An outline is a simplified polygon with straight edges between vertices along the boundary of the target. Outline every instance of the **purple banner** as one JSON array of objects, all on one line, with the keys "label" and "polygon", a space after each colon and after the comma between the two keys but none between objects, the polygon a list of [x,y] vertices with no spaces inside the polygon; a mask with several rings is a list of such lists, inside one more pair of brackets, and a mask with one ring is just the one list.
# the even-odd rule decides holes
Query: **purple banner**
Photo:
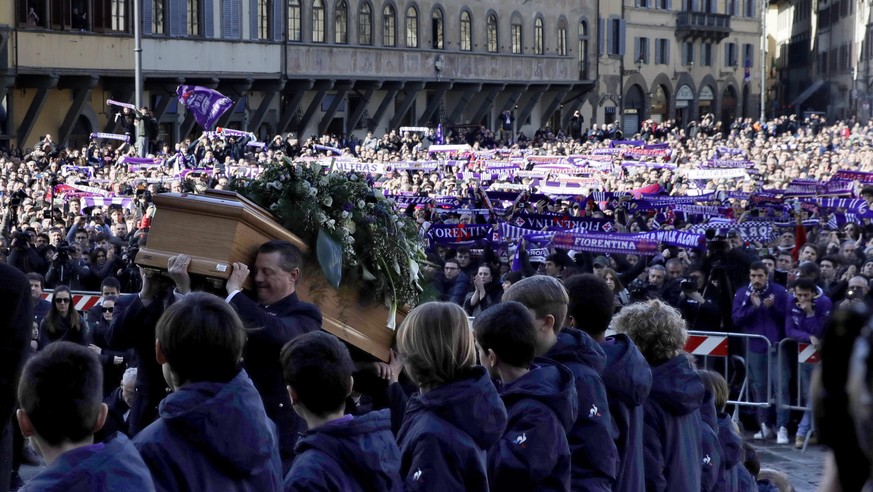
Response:
[{"label": "purple banner", "polygon": [[844,180],[855,181],[859,181],[865,183],[873,183],[873,173],[869,172],[865,172],[848,170],[839,170],[834,176],[835,179]]},{"label": "purple banner", "polygon": [[180,85],[177,89],[177,95],[179,100],[188,110],[192,112],[196,121],[203,127],[208,130],[212,128],[220,117],[233,106],[233,101],[229,98],[214,90],[205,87],[185,85]]}]

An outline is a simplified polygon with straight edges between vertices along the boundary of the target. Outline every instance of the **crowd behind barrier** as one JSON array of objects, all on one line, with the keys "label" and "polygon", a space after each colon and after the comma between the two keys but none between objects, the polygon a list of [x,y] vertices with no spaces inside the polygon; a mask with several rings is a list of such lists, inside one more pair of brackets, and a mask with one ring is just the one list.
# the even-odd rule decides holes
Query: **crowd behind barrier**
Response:
[{"label": "crowd behind barrier", "polygon": [[[123,294],[141,292],[147,284],[132,259],[145,243],[155,209],[150,197],[162,192],[199,193],[254,179],[275,165],[323,166],[326,172],[357,173],[418,224],[428,255],[421,268],[425,288],[421,300],[456,303],[472,321],[501,303],[508,288],[535,276],[551,277],[563,284],[579,274],[595,274],[611,292],[610,317],[643,302],[659,302],[681,314],[682,328],[693,337],[684,347],[704,367],[718,371],[729,384],[723,403],[733,407],[733,420],[756,432],[754,439],[776,438],[778,444],[805,447],[818,431],[809,414],[812,365],[835,311],[873,308],[873,225],[873,123],[850,121],[828,122],[816,114],[803,121],[791,116],[764,122],[738,120],[726,128],[709,115],[686,127],[647,121],[637,135],[620,134],[614,125],[567,132],[543,129],[530,136],[472,127],[450,131],[405,127],[381,135],[278,136],[263,143],[250,133],[223,128],[171,146],[155,139],[137,148],[115,134],[94,134],[89,146],[74,150],[58,145],[46,134],[31,148],[0,153],[0,259],[29,275],[35,316],[32,348],[38,352],[55,339],[70,340],[91,348],[114,380],[107,381],[103,396],[121,405],[120,380],[128,367],[143,366],[129,346],[120,351],[111,343],[113,320],[124,309]],[[379,378],[389,374],[389,365],[357,359],[357,369]],[[43,300],[43,289],[55,289],[51,302]],[[364,400],[375,409],[384,402]],[[80,297],[90,291],[100,297]]]}]

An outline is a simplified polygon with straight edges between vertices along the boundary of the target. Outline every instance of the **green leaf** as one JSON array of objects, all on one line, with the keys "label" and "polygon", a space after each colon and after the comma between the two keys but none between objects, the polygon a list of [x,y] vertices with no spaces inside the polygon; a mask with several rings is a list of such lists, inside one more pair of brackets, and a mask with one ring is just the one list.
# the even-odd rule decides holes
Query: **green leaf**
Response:
[{"label": "green leaf", "polygon": [[342,245],[322,227],[319,231],[316,244],[317,258],[327,281],[331,285],[335,288],[338,288],[342,277]]}]

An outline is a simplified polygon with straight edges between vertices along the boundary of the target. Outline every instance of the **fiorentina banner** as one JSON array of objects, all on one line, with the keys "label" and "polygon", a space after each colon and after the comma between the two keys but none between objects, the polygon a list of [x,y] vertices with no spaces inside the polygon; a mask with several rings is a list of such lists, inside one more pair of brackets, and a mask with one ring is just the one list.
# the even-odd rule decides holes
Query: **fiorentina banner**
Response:
[{"label": "fiorentina banner", "polygon": [[214,90],[205,87],[185,85],[180,85],[177,89],[177,95],[179,100],[188,110],[192,112],[196,121],[203,127],[209,131],[220,117],[233,105],[233,101],[229,98]]}]

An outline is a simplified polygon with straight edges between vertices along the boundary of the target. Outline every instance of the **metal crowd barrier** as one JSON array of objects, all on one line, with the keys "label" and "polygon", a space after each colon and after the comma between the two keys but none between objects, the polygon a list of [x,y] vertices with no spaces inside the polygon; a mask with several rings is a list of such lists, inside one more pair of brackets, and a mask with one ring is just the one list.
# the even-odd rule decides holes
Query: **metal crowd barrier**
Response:
[{"label": "metal crowd barrier", "polygon": [[[812,344],[799,342],[789,339],[783,339],[779,345],[777,367],[781,372],[790,361],[786,358],[786,345],[796,345],[797,359],[795,368],[788,367],[796,377],[796,396],[794,400],[786,402],[782,401],[783,388],[779,387],[776,397],[778,408],[784,408],[806,412],[811,410],[809,390],[814,370],[820,361],[820,355]],[[815,421],[810,415],[810,429],[804,436],[804,444],[802,450],[806,450],[810,437],[815,430]],[[782,385],[782,378],[779,378],[779,384]]]},{"label": "metal crowd barrier", "polygon": [[[734,366],[740,364],[744,374],[739,393],[735,399],[728,399],[727,404],[735,406],[731,417],[735,423],[739,420],[740,407],[766,408],[772,406],[772,374],[770,374],[770,360],[772,354],[770,341],[764,335],[737,333],[698,331],[689,331],[685,347],[685,352],[704,359],[704,366],[708,369],[718,365],[722,366],[721,374],[729,384],[739,368]],[[762,340],[767,346],[767,380],[766,401],[754,401],[751,396],[748,368],[746,362],[748,358],[737,355],[730,356],[728,349],[729,339],[742,339],[746,348],[749,340],[754,339]],[[721,360],[721,364],[714,364],[714,360]],[[744,353],[748,353],[747,347]]]},{"label": "metal crowd barrier", "polygon": [[[72,304],[75,310],[82,312],[87,311],[98,303],[102,295],[100,292],[86,291],[71,291],[72,300],[73,300]],[[53,294],[53,289],[45,289],[40,298],[51,302]]]}]

